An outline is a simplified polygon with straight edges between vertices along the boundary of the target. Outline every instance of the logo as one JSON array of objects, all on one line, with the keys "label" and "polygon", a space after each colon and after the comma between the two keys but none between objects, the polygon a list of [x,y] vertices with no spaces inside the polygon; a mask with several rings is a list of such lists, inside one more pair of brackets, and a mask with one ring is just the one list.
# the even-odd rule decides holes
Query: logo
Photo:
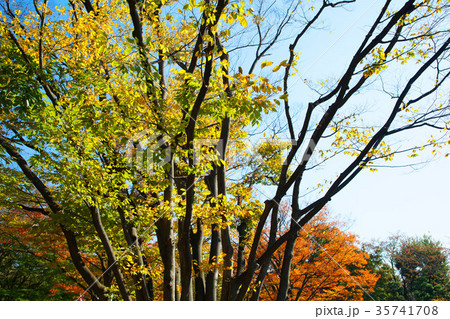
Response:
[{"label": "logo", "polygon": [[[227,161],[229,165],[234,165],[238,162],[245,165],[243,162],[249,161],[251,162],[258,161],[260,165],[273,165],[274,161],[280,161],[278,165],[283,166],[287,164],[286,160],[291,149],[296,146],[296,141],[288,139],[280,139],[254,138],[256,139],[236,140],[232,140],[228,141],[226,149],[224,141],[220,139],[195,139],[193,145],[193,153],[194,165],[216,162],[222,160]],[[170,138],[162,134],[153,133],[149,130],[145,130],[131,137],[127,142],[125,151],[126,157],[127,167],[136,169],[137,171],[149,174],[153,173],[157,167],[161,167],[170,161],[172,157],[172,150],[170,146]],[[296,153],[297,155],[290,160],[290,165],[301,165],[308,162],[308,165],[315,165],[319,162],[314,158],[315,143],[311,140],[302,143]]]},{"label": "logo", "polygon": [[128,140],[125,152],[127,160],[127,167],[132,168],[135,166],[136,170],[140,172],[145,172],[150,175],[157,167],[161,167],[170,161],[171,157],[171,149],[168,143],[169,139],[166,135],[152,133],[148,130],[144,130]]}]

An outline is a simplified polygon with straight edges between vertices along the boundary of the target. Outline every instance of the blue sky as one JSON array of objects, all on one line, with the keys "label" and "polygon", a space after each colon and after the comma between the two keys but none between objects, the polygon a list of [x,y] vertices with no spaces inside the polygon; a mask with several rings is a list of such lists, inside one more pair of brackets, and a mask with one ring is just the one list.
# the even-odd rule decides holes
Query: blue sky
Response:
[{"label": "blue sky", "polygon": [[361,240],[368,240],[372,238],[385,238],[391,234],[398,232],[411,236],[420,236],[424,234],[428,234],[442,242],[446,247],[450,247],[450,233],[448,228],[450,223],[450,199],[448,186],[450,179],[449,160],[441,158],[429,163],[422,168],[415,170],[409,169],[383,169],[376,173],[364,172],[351,184],[340,193],[336,195],[329,205],[330,211],[336,216],[345,220],[349,219],[350,230],[360,236]]}]

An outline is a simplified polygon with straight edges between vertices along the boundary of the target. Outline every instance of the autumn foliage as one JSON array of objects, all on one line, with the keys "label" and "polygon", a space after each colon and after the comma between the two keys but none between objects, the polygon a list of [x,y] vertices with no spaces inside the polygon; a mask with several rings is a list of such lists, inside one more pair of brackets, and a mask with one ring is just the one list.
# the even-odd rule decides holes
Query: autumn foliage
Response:
[{"label": "autumn foliage", "polygon": [[[70,262],[70,257],[64,239],[55,228],[49,217],[37,212],[26,212],[19,210],[1,210],[0,215],[0,256],[2,260],[0,264],[0,300],[59,300],[76,299],[84,290],[81,284],[82,280]],[[85,299],[90,299],[88,294]]]},{"label": "autumn foliage", "polygon": [[[321,300],[363,300],[363,295],[372,291],[377,281],[379,276],[366,269],[369,254],[362,251],[358,246],[357,236],[344,231],[345,223],[330,220],[329,212],[325,210],[319,214],[308,224],[301,229],[294,248],[294,256],[291,266],[288,300],[304,301]],[[261,300],[276,300],[279,282],[279,273],[282,265],[284,249],[280,249],[274,254],[269,272],[264,283],[261,293]]]}]

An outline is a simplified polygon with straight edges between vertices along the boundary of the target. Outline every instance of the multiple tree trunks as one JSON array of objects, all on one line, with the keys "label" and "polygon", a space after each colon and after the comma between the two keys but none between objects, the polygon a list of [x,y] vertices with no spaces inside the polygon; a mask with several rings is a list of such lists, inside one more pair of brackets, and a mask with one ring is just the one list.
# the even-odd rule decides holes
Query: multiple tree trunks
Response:
[{"label": "multiple tree trunks", "polygon": [[[448,14],[449,6],[438,1],[407,1],[397,7],[387,0],[351,57],[341,77],[325,89],[313,89],[319,97],[307,103],[304,112],[293,117],[291,113],[289,82],[296,71],[299,45],[329,11],[352,4],[355,0],[321,1],[319,9],[312,6],[297,30],[295,22],[307,4],[293,2],[274,29],[264,24],[265,2],[256,3],[257,11],[225,0],[191,2],[179,8],[162,1],[111,0],[112,7],[90,0],[69,1],[67,19],[53,16],[47,2],[34,2],[35,16],[25,21],[7,0],[3,8],[0,41],[2,70],[10,76],[9,87],[15,94],[0,97],[0,161],[18,177],[8,204],[42,212],[56,221],[65,237],[72,261],[93,299],[150,300],[259,300],[276,256],[280,264],[276,300],[286,300],[293,296],[290,281],[296,246],[302,229],[345,187],[365,168],[369,168],[378,159],[390,160],[394,152],[384,143],[388,136],[424,126],[439,130],[448,127],[446,109],[433,102],[414,117],[402,124],[399,114],[437,94],[448,77],[449,32],[438,17]],[[395,61],[406,62],[415,55],[421,57],[407,81],[399,87],[382,123],[366,131],[344,125],[355,113],[344,114],[356,95]],[[258,145],[256,155],[264,159],[259,163],[241,147],[236,154],[231,154],[230,140],[248,136],[247,127],[261,123],[264,112],[275,111],[283,103],[283,125],[291,141],[285,158],[275,150]],[[354,156],[331,181],[330,185],[309,204],[300,205],[301,191],[307,188],[304,174],[347,151]],[[274,74],[283,67],[282,87],[277,87],[262,70],[273,62],[262,60],[280,43],[289,30],[295,32],[288,47],[287,58],[272,70]],[[231,24],[244,31],[250,22],[254,25],[256,42],[245,45],[233,41]],[[230,58],[231,51],[256,49],[248,74]],[[280,204],[291,192],[289,226],[280,233]],[[274,186],[273,196],[262,204],[257,199],[257,185]],[[435,81],[418,93],[413,88],[424,76],[434,74]],[[127,165],[134,155],[147,161],[147,171]],[[87,256],[99,258],[103,267],[87,264]],[[310,158],[319,152],[323,161],[317,165]],[[178,22],[171,14],[176,11],[180,14]],[[330,142],[330,150],[318,147]],[[442,145],[435,141],[426,144],[437,147]],[[250,174],[233,167],[251,169]],[[198,149],[198,140],[207,142]],[[274,164],[277,155],[283,164]],[[237,170],[239,182],[233,182]],[[212,160],[197,158],[208,155]]]}]

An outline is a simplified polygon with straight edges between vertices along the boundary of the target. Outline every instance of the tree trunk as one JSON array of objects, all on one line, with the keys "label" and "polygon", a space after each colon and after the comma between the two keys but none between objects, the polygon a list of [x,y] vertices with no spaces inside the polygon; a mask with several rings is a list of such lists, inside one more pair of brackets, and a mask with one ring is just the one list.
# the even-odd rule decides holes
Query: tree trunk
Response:
[{"label": "tree trunk", "polygon": [[224,253],[224,260],[222,276],[222,291],[221,300],[223,301],[232,300],[232,283],[233,265],[232,261],[233,253],[233,248],[231,242],[230,234],[230,230],[228,226],[227,226],[221,230],[222,245],[222,249]]},{"label": "tree trunk", "polygon": [[[138,300],[143,301],[149,301],[153,300],[152,292],[148,290],[148,287],[152,287],[152,279],[144,274],[139,275],[135,275],[134,278],[138,288],[136,292]],[[130,234],[133,250],[135,255],[135,259],[137,263],[140,267],[144,267],[148,265],[142,253],[141,248],[141,243],[138,236],[136,227],[132,226],[130,228]]]},{"label": "tree trunk", "polygon": [[[170,217],[162,216],[156,223],[156,232],[158,240],[158,244],[160,255],[164,265],[163,298],[166,301],[176,301],[176,283],[175,247],[175,243],[173,227],[173,218],[172,207],[170,207],[171,215]],[[173,184],[174,168],[174,160],[171,154],[170,168],[167,173],[167,177],[169,181],[169,185],[164,192],[164,200],[166,204],[172,205]]]},{"label": "tree trunk", "polygon": [[280,284],[277,296],[277,301],[283,301],[287,300],[289,288],[290,288],[290,279],[289,281],[290,274],[290,270],[293,257],[295,244],[297,237],[297,233],[294,233],[288,240],[285,247],[284,254],[283,262],[280,277]]},{"label": "tree trunk", "polygon": [[202,223],[200,219],[197,219],[197,228],[196,233],[192,232],[191,237],[191,241],[193,261],[193,267],[195,279],[195,301],[205,301],[205,282],[204,273],[201,269],[202,257],[203,231]]},{"label": "tree trunk", "polygon": [[156,223],[157,228],[156,230],[158,241],[158,245],[160,253],[161,258],[164,266],[164,270],[163,297],[165,301],[175,301],[175,292],[176,288],[175,281],[175,246],[173,234],[173,220],[163,217]]},{"label": "tree trunk", "polygon": [[237,262],[236,277],[240,276],[243,272],[245,268],[245,258],[244,253],[245,245],[245,241],[248,231],[247,227],[247,223],[244,219],[237,228],[239,236],[239,242],[238,251]]},{"label": "tree trunk", "polygon": [[175,299],[176,301],[180,301],[181,299],[180,286],[181,288],[181,276],[180,269],[177,263],[175,263]]},{"label": "tree trunk", "polygon": [[236,278],[236,283],[237,295],[236,300],[240,301],[244,300],[253,278],[255,273],[257,270],[259,265],[256,262],[257,250],[260,243],[262,231],[263,231],[264,225],[271,211],[273,210],[276,203],[274,200],[267,200],[265,203],[264,211],[258,222],[258,225],[256,229],[248,259],[247,268],[242,275]]},{"label": "tree trunk", "polygon": [[[256,288],[252,295],[251,300],[258,300],[261,290],[271,262],[271,257],[262,265],[257,278],[256,284]],[[272,245],[275,241],[277,236],[278,230],[278,217],[279,205],[277,204],[272,208],[271,223],[269,238],[267,246]]]},{"label": "tree trunk", "polygon": [[106,291],[105,287],[100,283],[98,279],[89,269],[84,263],[80,254],[75,234],[60,223],[60,226],[66,239],[68,246],[70,255],[75,267],[85,281],[89,285],[88,289],[92,288],[95,294],[99,299],[103,301],[107,300],[105,295]]},{"label": "tree trunk", "polygon": [[91,213],[93,223],[98,235],[99,236],[106,253],[111,264],[112,270],[115,276],[116,282],[118,286],[123,299],[126,301],[131,301],[131,297],[126,286],[124,278],[117,262],[115,254],[105,230],[102,224],[101,218],[98,207],[96,204],[93,206],[89,206]]},{"label": "tree trunk", "polygon": [[96,252],[100,262],[101,268],[103,275],[103,283],[105,287],[111,287],[112,282],[114,278],[114,275],[111,270],[111,265],[108,263],[106,266],[100,254]]},{"label": "tree trunk", "polygon": [[252,301],[258,301],[260,296],[261,290],[263,286],[264,280],[267,274],[268,268],[269,270],[270,263],[265,263],[261,268],[259,273],[258,274],[256,282],[256,287],[252,294],[252,295],[250,299]]},{"label": "tree trunk", "polygon": [[[118,210],[121,222],[122,229],[127,243],[130,248],[131,246],[135,256],[135,262],[141,267],[145,266],[144,258],[142,254],[138,240],[137,231],[135,227],[131,225],[126,219],[125,215],[125,211],[119,207]],[[134,275],[132,276],[137,288],[136,291],[136,299],[139,301],[144,301],[153,300],[148,289],[148,281],[152,279],[146,277],[146,275],[143,274],[139,275]]]},{"label": "tree trunk", "polygon": [[[219,225],[215,224],[211,224],[211,242],[209,258],[209,264],[210,266],[214,264],[217,265],[218,258],[220,250],[220,234],[218,230]],[[218,269],[216,266],[208,272],[206,279],[206,300],[213,301],[217,301],[217,287],[218,273]]]},{"label": "tree trunk", "polygon": [[[211,237],[209,257],[209,270],[206,277],[206,294],[205,298],[209,301],[217,301],[217,289],[218,271],[217,264],[218,258],[220,251],[220,239],[219,226],[216,224],[211,224]],[[204,179],[210,192],[210,207],[216,207],[218,190],[217,192],[217,168],[215,164],[214,167],[210,174]]]},{"label": "tree trunk", "polygon": [[[178,229],[181,230],[181,234],[179,236],[178,246],[180,263],[180,277],[181,291],[180,300],[184,301],[188,301],[192,300],[192,255],[190,249],[190,244],[189,240],[190,236],[190,218],[185,217],[179,219]],[[187,229],[187,235],[184,229]]]},{"label": "tree trunk", "polygon": [[[233,248],[231,240],[229,225],[221,229],[221,234],[222,248],[224,255],[224,261],[222,275],[222,289],[221,300],[231,300],[232,296],[232,283],[233,265],[232,261],[233,255]],[[219,204],[223,204],[223,202],[226,198],[226,168],[223,164],[217,167],[217,181],[219,200]],[[226,117],[222,123],[220,138],[222,143],[223,151],[222,155],[225,160],[230,128],[230,118]],[[222,222],[225,223],[227,222],[226,216],[222,214]]]}]

